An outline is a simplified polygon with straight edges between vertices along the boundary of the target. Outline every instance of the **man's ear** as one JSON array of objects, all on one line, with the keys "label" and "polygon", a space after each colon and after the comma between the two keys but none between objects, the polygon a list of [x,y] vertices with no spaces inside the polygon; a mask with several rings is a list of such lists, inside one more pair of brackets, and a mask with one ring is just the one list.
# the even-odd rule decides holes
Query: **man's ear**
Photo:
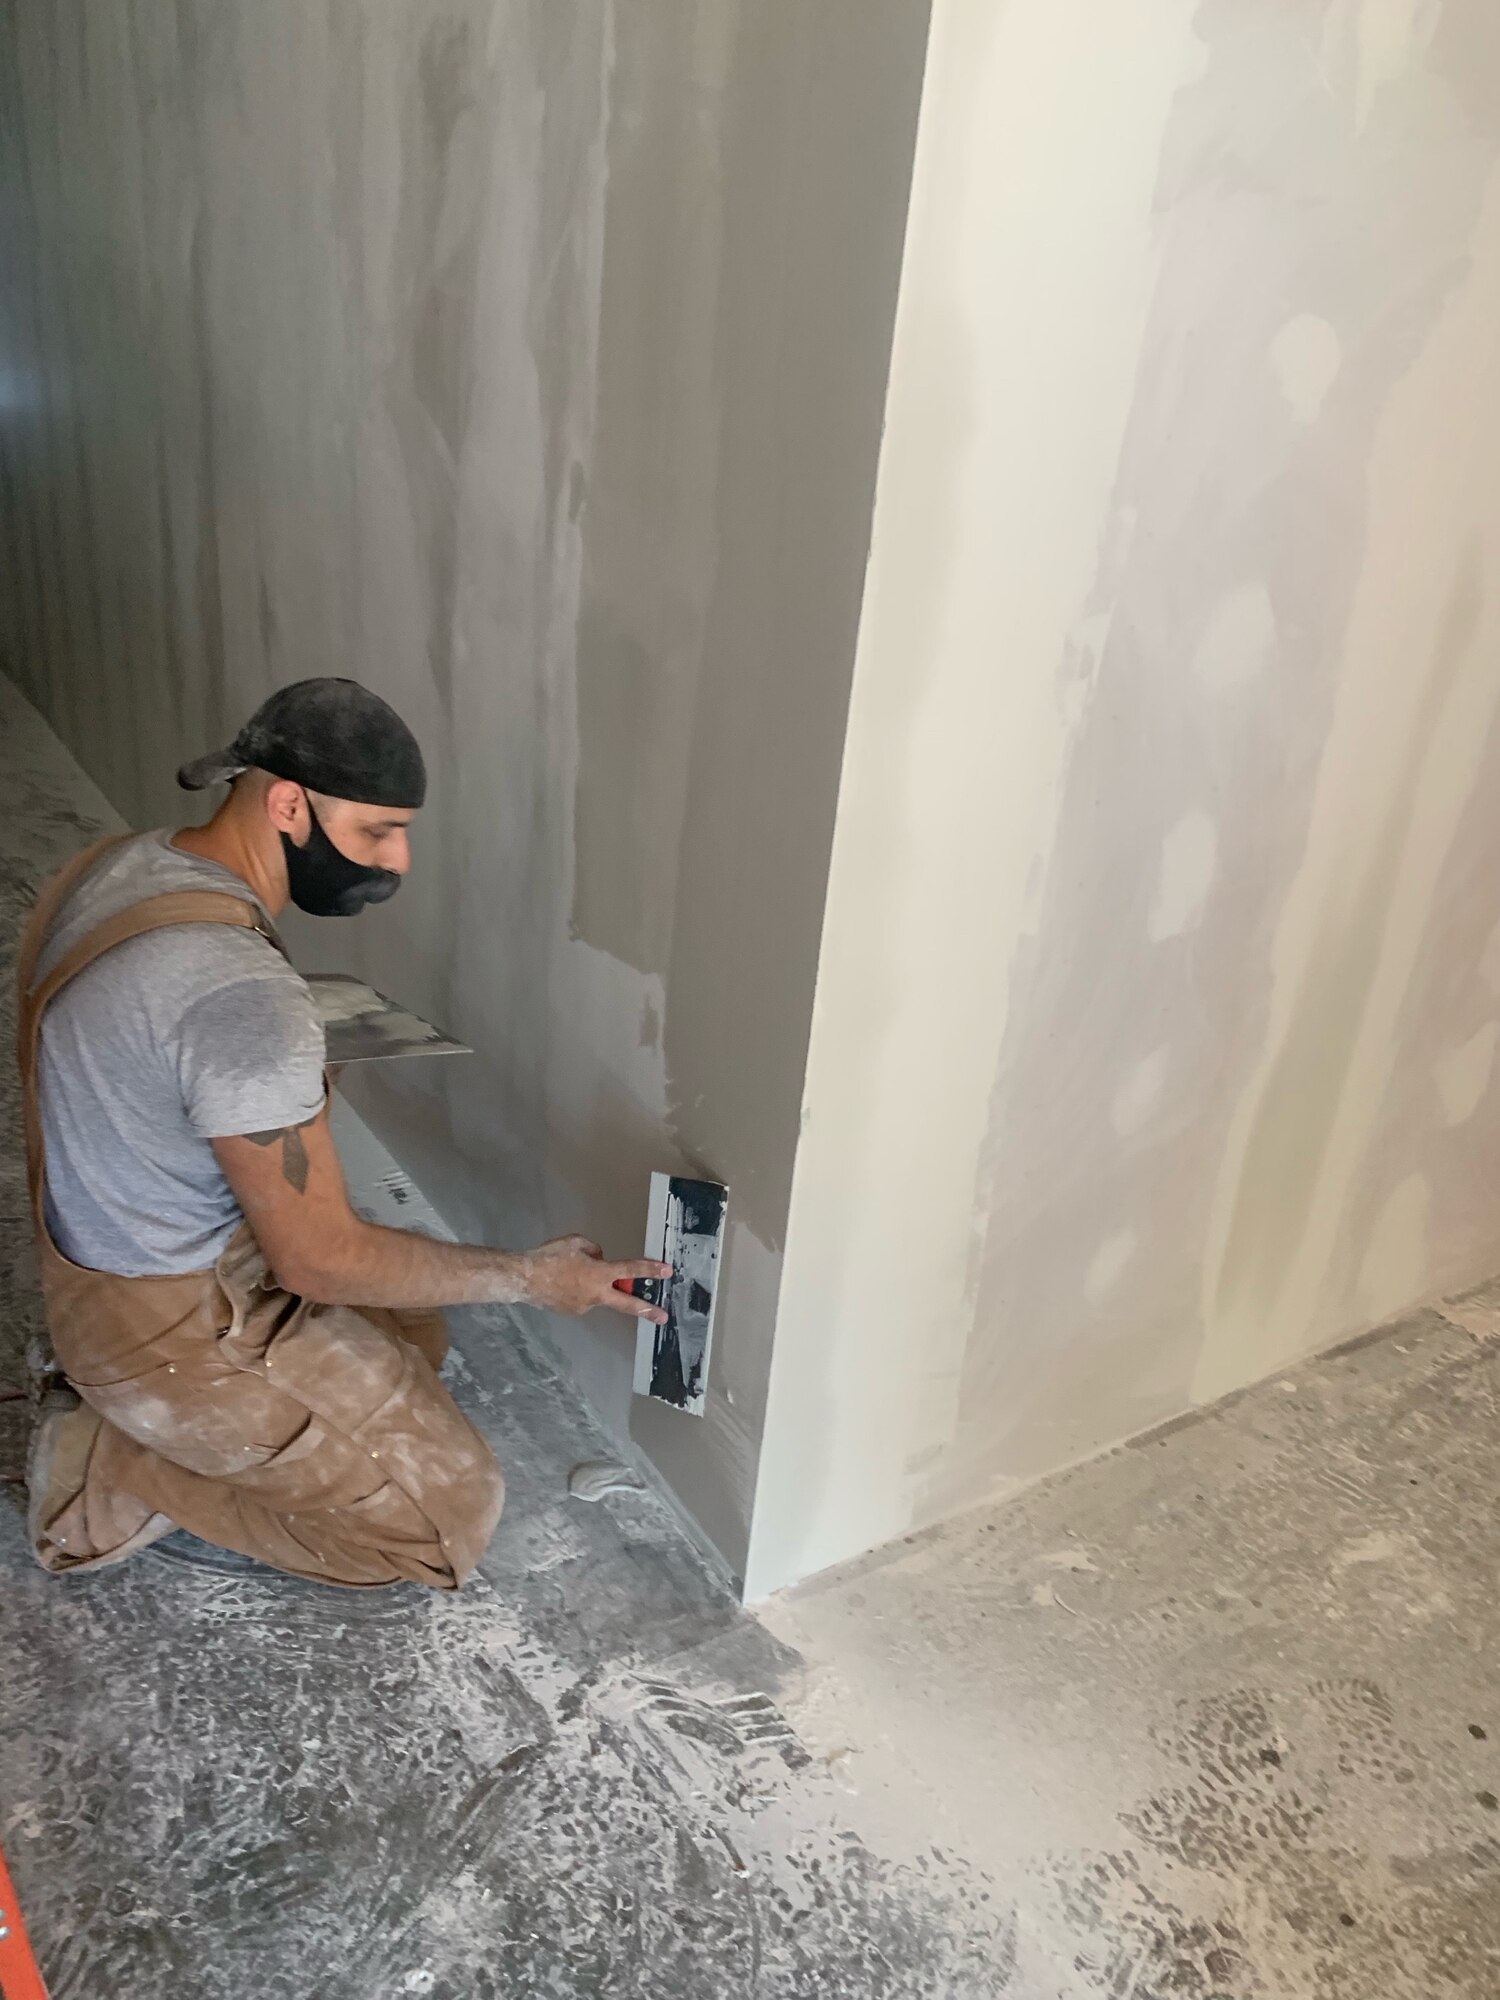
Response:
[{"label": "man's ear", "polygon": [[305,792],[301,786],[292,781],[274,778],[267,789],[265,800],[266,811],[273,828],[279,833],[285,833],[298,843],[309,830],[308,810]]}]

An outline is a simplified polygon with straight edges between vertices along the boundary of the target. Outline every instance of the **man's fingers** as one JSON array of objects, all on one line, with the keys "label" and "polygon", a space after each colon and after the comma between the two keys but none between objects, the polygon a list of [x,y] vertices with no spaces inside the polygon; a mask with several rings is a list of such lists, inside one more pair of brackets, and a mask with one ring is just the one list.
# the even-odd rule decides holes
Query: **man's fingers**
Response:
[{"label": "man's fingers", "polygon": [[668,1316],[666,1312],[645,1300],[637,1298],[631,1293],[611,1287],[601,1302],[628,1316],[649,1320],[655,1324],[664,1324]]},{"label": "man's fingers", "polygon": [[577,1235],[548,1241],[529,1255],[529,1302],[569,1315],[583,1315],[601,1306],[661,1325],[670,1317],[654,1299],[636,1297],[635,1287],[655,1290],[671,1273],[671,1266],[652,1260],[608,1262],[597,1244]]}]

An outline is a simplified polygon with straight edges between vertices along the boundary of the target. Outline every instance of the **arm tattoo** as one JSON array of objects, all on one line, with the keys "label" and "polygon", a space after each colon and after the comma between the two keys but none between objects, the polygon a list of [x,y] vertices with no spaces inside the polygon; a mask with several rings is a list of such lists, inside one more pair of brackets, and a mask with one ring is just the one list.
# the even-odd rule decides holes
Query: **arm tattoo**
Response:
[{"label": "arm tattoo", "polygon": [[300,1127],[287,1127],[243,1135],[252,1143],[264,1148],[281,1141],[283,1176],[299,1195],[305,1192],[309,1171],[309,1160]]}]

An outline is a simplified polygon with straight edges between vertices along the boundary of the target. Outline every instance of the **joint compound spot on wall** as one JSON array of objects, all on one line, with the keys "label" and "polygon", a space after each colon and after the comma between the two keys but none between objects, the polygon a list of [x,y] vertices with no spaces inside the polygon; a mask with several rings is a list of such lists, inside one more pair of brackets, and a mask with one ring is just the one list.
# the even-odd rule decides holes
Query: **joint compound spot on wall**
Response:
[{"label": "joint compound spot on wall", "polygon": [[1103,1301],[1113,1290],[1135,1257],[1138,1247],[1137,1231],[1127,1226],[1114,1233],[1101,1244],[1090,1263],[1085,1276],[1084,1291],[1090,1303],[1097,1304]]},{"label": "joint compound spot on wall", "polygon": [[1265,583],[1257,581],[1240,586],[1219,602],[1193,658],[1193,672],[1206,687],[1218,693],[1233,693],[1259,679],[1273,657],[1277,632],[1275,615]]},{"label": "joint compound spot on wall", "polygon": [[1120,1137],[1128,1137],[1145,1125],[1160,1103],[1168,1073],[1169,1051],[1164,1047],[1153,1051],[1128,1072],[1117,1089],[1111,1104],[1111,1121]]},{"label": "joint compound spot on wall", "polygon": [[1451,1128],[1462,1126],[1476,1115],[1490,1088],[1500,1036],[1500,1023],[1490,1021],[1483,1026],[1468,1041],[1438,1059],[1433,1072],[1445,1124]]},{"label": "joint compound spot on wall", "polygon": [[1156,892],[1148,922],[1148,935],[1155,944],[1188,932],[1200,923],[1217,868],[1218,836],[1214,821],[1202,810],[1186,814],[1169,832],[1162,846]]},{"label": "joint compound spot on wall", "polygon": [[1488,937],[1480,961],[1479,970],[1481,979],[1491,994],[1500,997],[1500,924],[1497,924]]},{"label": "joint compound spot on wall", "polygon": [[1427,1268],[1431,1188],[1425,1176],[1414,1172],[1395,1186],[1375,1219],[1360,1270],[1358,1288],[1372,1315],[1379,1313],[1390,1298],[1412,1300],[1421,1293]]},{"label": "joint compound spot on wall", "polygon": [[1288,406],[1299,424],[1312,424],[1321,413],[1343,364],[1343,350],[1337,332],[1327,321],[1313,314],[1304,314],[1286,323],[1276,335],[1270,350],[1271,367]]}]

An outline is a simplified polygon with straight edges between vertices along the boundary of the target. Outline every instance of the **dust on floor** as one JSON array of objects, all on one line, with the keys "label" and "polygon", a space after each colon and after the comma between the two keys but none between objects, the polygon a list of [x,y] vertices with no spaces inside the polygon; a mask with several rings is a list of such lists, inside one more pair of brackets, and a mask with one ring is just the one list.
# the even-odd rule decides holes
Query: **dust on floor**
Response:
[{"label": "dust on floor", "polygon": [[1500,1975],[1500,1293],[1482,1293],[1410,1319],[1217,1408],[826,1578],[766,1607],[766,1621],[804,1662],[783,1701],[809,1747],[847,1746],[845,1768],[866,1807],[865,1832],[913,1826],[1003,1884],[1017,1911],[1016,1995],[1095,2000],[1495,2000]]}]

